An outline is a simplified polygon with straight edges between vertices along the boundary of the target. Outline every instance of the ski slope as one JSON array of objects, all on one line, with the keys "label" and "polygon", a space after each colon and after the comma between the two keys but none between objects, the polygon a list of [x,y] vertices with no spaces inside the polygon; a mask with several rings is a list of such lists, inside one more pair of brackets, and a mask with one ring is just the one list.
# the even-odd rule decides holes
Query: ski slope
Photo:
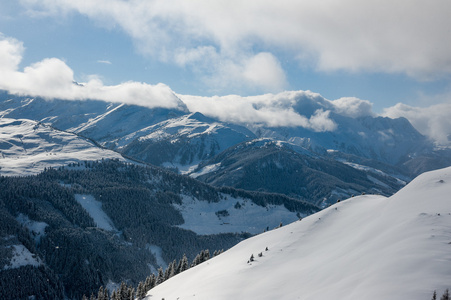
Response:
[{"label": "ski slope", "polygon": [[[451,167],[421,175],[396,194],[388,198],[372,195],[359,196],[336,204],[304,219],[246,240],[220,255],[211,259],[172,278],[149,291],[146,299],[184,300],[189,299],[303,299],[307,300],[344,299],[388,300],[393,299],[430,299],[435,289],[439,295],[451,285]],[[252,254],[256,259],[252,262],[247,262]]]}]

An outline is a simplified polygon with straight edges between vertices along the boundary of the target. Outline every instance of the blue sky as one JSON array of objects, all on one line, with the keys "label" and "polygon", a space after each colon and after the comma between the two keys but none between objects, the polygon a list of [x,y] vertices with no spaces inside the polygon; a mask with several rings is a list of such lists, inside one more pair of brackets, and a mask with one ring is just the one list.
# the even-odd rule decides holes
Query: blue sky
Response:
[{"label": "blue sky", "polygon": [[[42,67],[51,59],[54,67],[66,72],[67,77],[79,82],[94,80],[101,87],[118,86],[125,82],[137,82],[153,85],[163,83],[177,94],[207,96],[236,94],[244,97],[293,90],[310,90],[330,100],[351,97],[371,101],[373,112],[394,117],[407,116],[412,123],[420,109],[429,109],[428,116],[451,106],[451,21],[449,17],[451,2],[447,0],[422,1],[418,0],[401,1],[373,0],[312,1],[284,0],[277,1],[259,0],[240,1],[174,0],[107,0],[78,1],[60,0],[24,0],[14,1],[0,0],[0,32],[4,47],[15,46],[13,56],[21,61],[10,69],[17,73],[25,73],[26,68],[41,62],[39,72],[50,69]],[[1,88],[26,94],[26,88],[9,87],[5,80]]]}]

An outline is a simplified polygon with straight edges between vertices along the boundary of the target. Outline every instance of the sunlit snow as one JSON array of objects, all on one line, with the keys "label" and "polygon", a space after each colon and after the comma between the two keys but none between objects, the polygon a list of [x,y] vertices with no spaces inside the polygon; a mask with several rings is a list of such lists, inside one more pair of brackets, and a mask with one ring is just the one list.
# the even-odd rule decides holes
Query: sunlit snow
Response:
[{"label": "sunlit snow", "polygon": [[[147,299],[216,299],[303,299],[307,300],[342,299],[390,300],[401,299],[423,300],[430,299],[434,290],[439,294],[451,286],[451,192],[451,167],[421,175],[396,194],[388,198],[370,195],[358,196],[336,204],[304,219],[246,240],[222,254],[176,276],[149,291]],[[247,262],[252,254],[255,258],[255,262]]]},{"label": "sunlit snow", "polygon": [[284,206],[268,205],[265,207],[259,206],[248,199],[237,198],[233,198],[228,195],[223,195],[223,199],[218,202],[213,202],[201,201],[184,195],[182,205],[174,204],[175,207],[180,210],[186,222],[179,227],[190,230],[200,234],[232,233],[239,232],[247,232],[255,234],[260,233],[267,228],[271,229],[280,225],[280,223],[286,224],[294,221],[298,219],[296,213],[288,211]]},{"label": "sunlit snow", "polygon": [[0,175],[7,176],[15,176],[34,175],[42,171],[47,167],[52,167],[65,166],[71,163],[112,158],[124,160],[121,155],[113,151],[100,148],[90,141],[79,137],[77,135],[57,130],[34,121],[24,119],[20,120],[2,118],[0,121]]}]

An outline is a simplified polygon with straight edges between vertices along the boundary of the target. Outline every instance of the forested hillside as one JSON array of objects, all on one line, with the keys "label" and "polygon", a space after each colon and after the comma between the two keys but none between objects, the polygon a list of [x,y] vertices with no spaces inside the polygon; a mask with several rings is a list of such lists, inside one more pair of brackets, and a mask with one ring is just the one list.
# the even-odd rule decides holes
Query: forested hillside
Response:
[{"label": "forested hillside", "polygon": [[[0,177],[0,248],[3,268],[0,274],[1,289],[0,298],[19,299],[33,294],[42,299],[59,298],[63,295],[76,298],[96,292],[101,287],[124,281],[134,286],[167,262],[181,259],[185,253],[190,261],[205,248],[212,252],[228,248],[251,235],[245,232],[233,232],[217,234],[200,235],[180,227],[184,222],[182,212],[176,208],[188,197],[196,201],[215,203],[225,198],[236,198],[235,203],[246,199],[261,208],[270,205],[281,205],[296,218],[296,214],[306,215],[318,211],[316,206],[280,195],[241,191],[230,188],[215,188],[191,178],[153,167],[138,166],[113,160],[73,164],[66,168],[48,169],[36,176],[22,177]],[[100,220],[96,213],[83,208],[79,195],[88,195],[92,202],[101,203],[101,209],[112,222],[110,230],[95,222]],[[261,231],[282,221],[276,215],[267,220],[267,224]],[[10,284],[17,275],[21,278],[18,283]]]}]

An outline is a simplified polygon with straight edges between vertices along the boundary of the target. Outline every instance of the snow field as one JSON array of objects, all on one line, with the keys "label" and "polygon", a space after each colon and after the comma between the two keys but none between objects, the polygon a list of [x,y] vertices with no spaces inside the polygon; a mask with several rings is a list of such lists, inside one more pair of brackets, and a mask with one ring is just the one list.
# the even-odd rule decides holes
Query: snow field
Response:
[{"label": "snow field", "polygon": [[[296,213],[288,211],[284,206],[269,205],[265,207],[258,206],[249,199],[233,198],[228,195],[223,194],[224,199],[216,203],[214,202],[201,201],[187,196],[183,196],[182,201],[182,205],[173,204],[181,212],[185,222],[180,227],[202,235],[210,234],[223,233],[248,232],[254,234],[260,233],[267,228],[272,229],[277,226],[282,222],[284,224],[292,222],[298,219]],[[221,214],[221,211],[227,211],[228,216]],[[241,207],[236,209],[235,207],[238,202]]]},{"label": "snow field", "polygon": [[91,142],[73,134],[57,130],[30,120],[19,120],[4,118],[0,120],[0,175],[7,176],[19,176],[34,175],[40,173],[47,167],[52,167],[65,166],[72,163],[116,158],[121,160],[125,160],[121,155],[113,151],[103,149],[98,147]]},{"label": "snow field", "polygon": [[7,248],[13,248],[13,256],[11,260],[9,265],[7,265],[3,266],[3,270],[19,268],[20,267],[30,265],[37,267],[42,264],[41,260],[35,255],[30,252],[25,246],[20,244],[21,245],[15,245],[7,246]]},{"label": "snow field", "polygon": [[[147,299],[303,299],[307,300],[340,299],[394,299],[430,299],[435,289],[439,295],[451,285],[451,198],[451,168],[422,174],[398,193],[389,198],[368,195],[356,197],[336,204],[320,212],[278,229],[270,231],[244,241],[219,256],[174,277],[148,292]],[[256,261],[247,263],[252,253]],[[261,251],[263,256],[257,257]]]},{"label": "snow field", "polygon": [[98,228],[104,229],[108,231],[119,231],[115,227],[112,221],[108,216],[102,209],[102,203],[96,200],[92,195],[88,195],[76,194],[75,197],[76,201],[80,203],[80,204],[88,213],[92,217]]}]

